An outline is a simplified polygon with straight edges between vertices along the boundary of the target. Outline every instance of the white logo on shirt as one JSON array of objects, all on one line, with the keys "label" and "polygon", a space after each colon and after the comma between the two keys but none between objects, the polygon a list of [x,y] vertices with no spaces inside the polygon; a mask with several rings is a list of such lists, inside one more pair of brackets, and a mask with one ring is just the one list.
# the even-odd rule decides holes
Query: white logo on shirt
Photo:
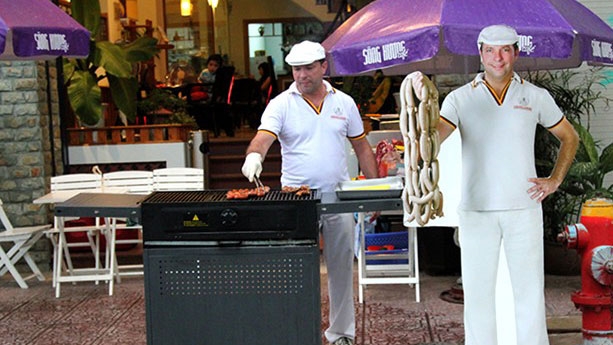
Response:
[{"label": "white logo on shirt", "polygon": [[515,109],[520,109],[530,111],[532,111],[532,107],[529,106],[529,102],[527,98],[526,100],[526,97],[524,97],[519,100],[519,105],[515,105],[514,108]]}]

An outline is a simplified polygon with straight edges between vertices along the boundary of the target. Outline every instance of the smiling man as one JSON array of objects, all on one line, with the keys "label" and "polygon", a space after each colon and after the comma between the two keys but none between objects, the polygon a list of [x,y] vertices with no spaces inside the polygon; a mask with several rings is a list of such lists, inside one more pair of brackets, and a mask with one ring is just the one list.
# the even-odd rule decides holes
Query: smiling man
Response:
[{"label": "smiling man", "polygon": [[[294,83],[286,90],[270,101],[262,116],[260,127],[249,145],[242,172],[251,182],[262,173],[262,161],[275,139],[281,143],[282,164],[281,186],[296,187],[306,185],[321,192],[333,192],[338,183],[349,180],[345,146],[348,139],[358,157],[360,169],[368,179],[377,177],[375,158],[370,145],[366,139],[362,120],[356,105],[350,96],[334,88],[323,78],[328,66],[323,45],[314,42],[304,41],[293,46],[285,60],[292,68]],[[324,242],[323,252],[328,272],[328,282],[330,302],[329,327],[325,332],[326,339],[333,345],[353,345],[355,337],[355,323],[353,289],[354,218],[351,213],[322,215],[320,221]]]},{"label": "smiling man", "polygon": [[[460,130],[462,145],[462,172],[461,201],[458,209],[464,303],[465,345],[497,345],[495,297],[498,260],[501,249],[505,251],[514,298],[517,344],[546,345],[548,341],[545,319],[543,256],[543,228],[541,202],[560,186],[573,160],[578,143],[578,137],[573,127],[564,116],[548,92],[522,79],[514,71],[514,65],[519,57],[518,36],[514,29],[503,24],[485,27],[480,33],[477,42],[484,71],[478,74],[473,81],[451,92],[445,99],[441,108],[441,118],[438,125],[441,141],[447,138],[456,128]],[[537,125],[543,126],[559,139],[561,144],[557,160],[549,177],[538,178],[536,174],[534,151],[534,139]],[[422,74],[418,74],[412,79],[414,88],[420,94]]]}]

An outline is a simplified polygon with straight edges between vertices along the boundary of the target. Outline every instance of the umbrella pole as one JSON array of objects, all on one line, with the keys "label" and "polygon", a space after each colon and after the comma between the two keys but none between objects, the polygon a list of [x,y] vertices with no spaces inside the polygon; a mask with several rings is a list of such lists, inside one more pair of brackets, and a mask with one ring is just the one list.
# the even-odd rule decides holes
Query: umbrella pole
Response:
[{"label": "umbrella pole", "polygon": [[69,103],[68,103],[66,87],[64,82],[63,59],[61,56],[56,59],[57,81],[58,98],[59,108],[59,121],[62,153],[63,173],[67,173],[69,168],[68,144],[66,124],[66,119],[65,119],[68,109]]},{"label": "umbrella pole", "polygon": [[53,115],[52,98],[51,89],[50,82],[51,84],[50,73],[49,62],[45,60],[46,88],[47,104],[49,120],[48,126],[49,134],[51,162],[51,176],[56,176],[55,148],[54,132],[53,127]]}]

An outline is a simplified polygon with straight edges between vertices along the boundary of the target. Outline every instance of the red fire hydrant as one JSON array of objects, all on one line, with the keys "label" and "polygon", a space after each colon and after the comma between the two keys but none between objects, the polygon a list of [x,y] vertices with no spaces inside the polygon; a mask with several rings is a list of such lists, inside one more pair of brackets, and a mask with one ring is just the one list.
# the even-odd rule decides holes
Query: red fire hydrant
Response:
[{"label": "red fire hydrant", "polygon": [[581,211],[580,223],[566,226],[563,233],[558,236],[558,240],[565,242],[568,248],[576,248],[581,257],[582,290],[572,293],[571,298],[577,308],[582,311],[582,325],[584,345],[613,344],[613,208],[613,201],[606,199],[590,199],[583,204]]}]

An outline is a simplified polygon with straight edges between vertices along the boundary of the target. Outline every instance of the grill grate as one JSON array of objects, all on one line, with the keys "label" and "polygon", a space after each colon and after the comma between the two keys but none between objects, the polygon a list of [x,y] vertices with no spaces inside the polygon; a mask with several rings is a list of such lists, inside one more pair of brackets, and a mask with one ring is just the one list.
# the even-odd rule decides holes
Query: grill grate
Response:
[{"label": "grill grate", "polygon": [[318,199],[317,191],[312,189],[310,194],[301,196],[298,196],[293,193],[283,193],[277,190],[272,190],[263,197],[257,197],[253,196],[248,199],[242,200],[228,200],[226,197],[226,191],[220,190],[211,190],[207,191],[185,191],[175,192],[171,191],[167,192],[155,192],[142,202],[151,204],[160,203],[170,204],[183,203],[225,202],[247,202],[270,201],[306,201]]}]

